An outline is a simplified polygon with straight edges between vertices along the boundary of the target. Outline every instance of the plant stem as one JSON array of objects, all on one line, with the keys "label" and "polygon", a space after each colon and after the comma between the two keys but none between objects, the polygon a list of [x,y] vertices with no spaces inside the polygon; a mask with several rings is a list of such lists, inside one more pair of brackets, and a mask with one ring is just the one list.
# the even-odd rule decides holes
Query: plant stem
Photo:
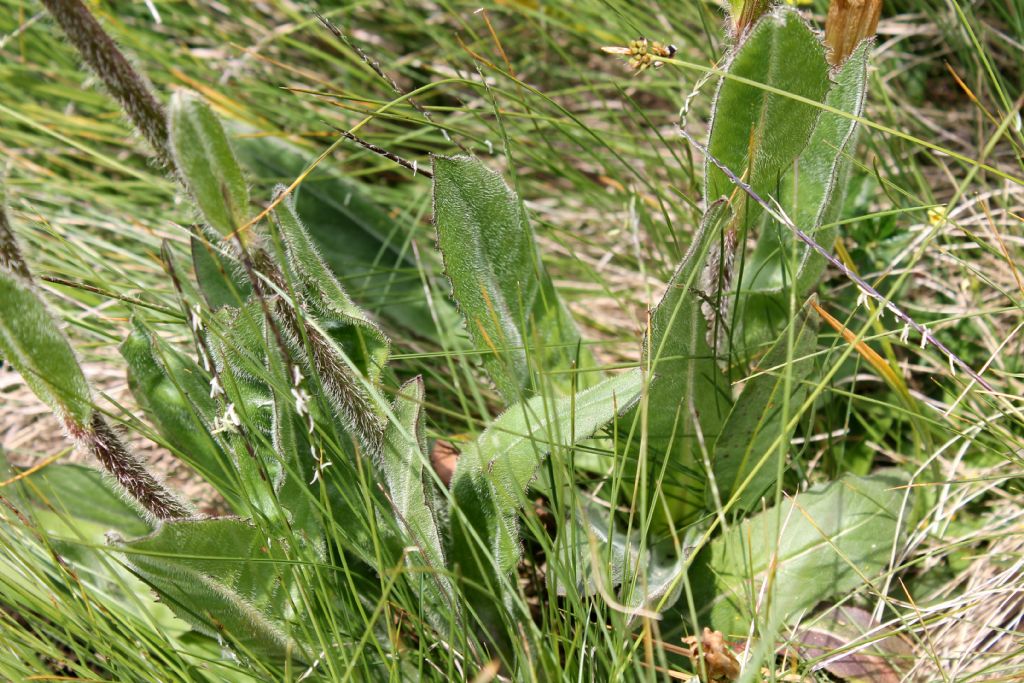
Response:
[{"label": "plant stem", "polygon": [[40,0],[60,26],[68,40],[75,48],[89,68],[100,78],[111,95],[118,101],[129,118],[152,148],[161,164],[168,169],[174,168],[168,146],[168,132],[166,114],[162,105],[153,94],[149,83],[130,63],[110,36],[81,0]]},{"label": "plant stem", "polygon": [[191,509],[152,475],[138,456],[131,452],[121,438],[99,412],[95,412],[91,423],[86,430],[81,430],[80,425],[67,425],[73,436],[94,455],[102,466],[130,496],[155,517],[161,520],[186,518],[192,515]]}]

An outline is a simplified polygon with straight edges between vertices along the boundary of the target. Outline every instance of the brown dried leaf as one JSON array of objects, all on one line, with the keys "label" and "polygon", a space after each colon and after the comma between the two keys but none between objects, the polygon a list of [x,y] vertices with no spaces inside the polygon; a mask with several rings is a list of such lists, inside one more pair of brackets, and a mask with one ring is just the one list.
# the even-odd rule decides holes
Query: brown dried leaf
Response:
[{"label": "brown dried leaf", "polygon": [[842,64],[862,40],[873,37],[876,32],[882,6],[882,0],[832,0],[826,22],[825,43],[831,49],[828,58],[833,67]]},{"label": "brown dried leaf", "polygon": [[[902,677],[897,668],[901,662],[911,662],[910,645],[897,634],[874,633],[878,625],[867,611],[856,607],[841,606],[833,608],[814,621],[814,626],[799,630],[794,637],[800,654],[805,660],[822,659],[830,660],[824,667],[826,671],[840,679],[854,683],[899,683]],[[833,659],[833,653],[847,648],[851,650],[849,654]],[[870,643],[866,648],[858,646],[865,641]]]},{"label": "brown dried leaf", "polygon": [[699,645],[697,637],[693,636],[683,639],[684,644],[689,646],[688,654],[694,669],[703,680],[709,683],[736,680],[740,674],[740,666],[736,657],[726,644],[723,633],[719,631],[712,631],[705,626]]}]

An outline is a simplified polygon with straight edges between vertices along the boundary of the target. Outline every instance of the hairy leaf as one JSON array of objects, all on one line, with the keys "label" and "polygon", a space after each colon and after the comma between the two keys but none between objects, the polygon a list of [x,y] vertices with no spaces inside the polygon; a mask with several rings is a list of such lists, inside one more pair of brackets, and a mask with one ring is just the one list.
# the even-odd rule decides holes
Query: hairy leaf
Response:
[{"label": "hairy leaf", "polygon": [[230,501],[236,500],[235,486],[227,468],[231,462],[211,433],[217,410],[216,402],[210,397],[211,387],[210,380],[194,362],[165,343],[139,320],[135,318],[132,331],[121,345],[120,351],[128,366],[128,381],[134,397],[163,438],[180,458],[199,473]]},{"label": "hairy leaf", "polygon": [[293,200],[289,196],[273,213],[280,228],[287,254],[286,266],[293,271],[302,288],[302,293],[314,314],[326,323],[332,323],[331,332],[372,382],[379,380],[389,354],[389,341],[367,314],[355,304],[328,268],[299,218]]},{"label": "hairy leaf", "polygon": [[[433,250],[424,250],[413,257],[409,244],[410,236],[402,223],[392,218],[368,192],[368,187],[327,164],[320,164],[295,191],[295,209],[326,263],[355,301],[372,313],[420,337],[435,341],[439,340],[435,315],[442,329],[455,330],[460,323],[457,312],[445,296],[426,293],[420,277],[421,262],[429,270],[439,269]],[[248,134],[253,130],[234,122],[228,122],[228,129],[239,134],[233,139],[235,152],[254,180],[264,179],[273,183],[289,183],[305,171],[314,158],[310,153],[279,138]]]},{"label": "hairy leaf", "polygon": [[44,402],[62,419],[69,430],[82,433],[92,421],[93,410],[90,390],[70,344],[30,282],[20,275],[0,268],[0,355],[8,360],[19,372],[28,386]]},{"label": "hairy leaf", "polygon": [[[195,93],[183,90],[175,93],[171,101],[168,116],[171,148],[176,166],[185,184],[213,232],[223,237],[229,236],[249,221],[249,195],[246,183],[220,121],[209,106]],[[240,233],[244,241],[246,233]]]},{"label": "hairy leaf", "polygon": [[[758,364],[732,409],[714,446],[713,471],[720,501],[724,504],[737,495],[736,507],[741,510],[750,510],[777,480],[779,458],[785,458],[794,426],[787,429],[783,419],[790,420],[806,394],[805,380],[814,368],[813,354],[817,337],[817,316],[812,316],[810,305],[803,305],[791,324],[792,330],[785,331]],[[784,416],[782,411],[788,380],[790,413]],[[714,508],[714,500],[709,488],[706,503],[709,508]]]},{"label": "hairy leaf", "polygon": [[[829,74],[823,45],[798,12],[784,8],[777,8],[760,19],[737,47],[726,69],[730,75],[765,85],[782,92],[778,93],[730,78],[721,78],[716,94],[708,148],[711,154],[737,175],[743,177],[761,197],[775,196],[780,179],[806,144],[820,111],[813,106],[790,98],[790,94],[816,101],[822,100],[828,88]],[[734,192],[733,184],[721,169],[708,160],[705,175],[705,199],[710,202]],[[745,208],[737,213],[736,219],[750,226],[761,211],[759,205],[740,199]]]},{"label": "hairy leaf", "polygon": [[[530,350],[539,346],[541,365],[536,371],[562,373],[575,367],[590,368],[595,364],[586,347],[580,347],[580,335],[565,306],[561,303],[539,258],[530,222],[518,197],[502,178],[473,156],[434,157],[434,220],[446,273],[474,344],[485,351],[484,367],[507,403],[511,404],[532,393],[531,381]],[[572,384],[570,375],[556,375],[551,378],[560,387],[567,390]],[[581,386],[591,385],[593,373],[583,373],[577,378]]]},{"label": "hairy leaf", "polygon": [[231,518],[166,522],[149,537],[115,543],[138,575],[151,586],[174,612],[200,632],[235,645],[242,653],[279,658],[289,655],[303,660],[305,651],[296,632],[303,627],[298,617],[291,570],[282,540],[268,538],[249,522]]},{"label": "hairy leaf", "polygon": [[385,432],[382,463],[389,496],[399,527],[403,530],[405,544],[417,548],[419,553],[406,555],[406,564],[410,567],[424,566],[427,572],[422,578],[426,592],[436,604],[454,609],[452,585],[445,573],[446,566],[443,542],[438,523],[435,498],[431,493],[433,485],[425,468],[431,466],[424,433],[422,412],[424,397],[423,379],[418,377],[402,385],[393,407],[394,417]]},{"label": "hairy leaf", "polygon": [[[806,146],[784,178],[780,190],[780,204],[797,226],[828,250],[839,232],[836,225],[844,199],[852,152],[856,143],[858,124],[854,119],[824,110],[819,117]],[[806,297],[816,286],[826,268],[826,261],[821,255],[797,240],[788,227],[768,221],[745,267],[739,302],[745,337],[751,344],[762,338],[774,336],[788,315],[789,291],[794,289],[797,300]],[[862,115],[868,86],[867,67],[871,44],[868,40],[862,44],[835,74],[835,83],[824,100],[827,106],[854,116]]]},{"label": "hairy leaf", "polygon": [[[818,239],[827,249],[835,239],[837,227],[829,224],[834,220],[842,203],[845,187],[844,179],[850,164],[850,154],[856,138],[857,121],[825,110],[820,116],[805,147],[782,185],[780,203],[799,228]],[[787,228],[783,228],[777,232],[769,232],[760,239],[752,259],[747,289],[778,290],[783,287],[783,268],[796,239]],[[862,114],[867,90],[867,61],[872,43],[866,41],[835,74],[835,83],[824,100],[826,105],[855,117]],[[798,267],[795,277],[786,278],[796,289],[798,297],[805,296],[818,281],[826,264],[824,258],[800,242],[796,247],[799,252]]]}]

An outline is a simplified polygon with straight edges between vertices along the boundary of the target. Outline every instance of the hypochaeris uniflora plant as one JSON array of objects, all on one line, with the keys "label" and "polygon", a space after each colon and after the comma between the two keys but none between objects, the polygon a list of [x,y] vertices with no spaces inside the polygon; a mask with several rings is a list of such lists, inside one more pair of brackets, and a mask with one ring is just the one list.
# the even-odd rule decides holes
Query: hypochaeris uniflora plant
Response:
[{"label": "hypochaeris uniflora plant", "polygon": [[[63,422],[67,431],[110,475],[100,499],[72,501],[84,509],[128,499],[127,523],[108,529],[108,550],[191,629],[179,647],[223,648],[238,678],[383,676],[413,650],[444,652],[445,670],[408,664],[405,675],[469,677],[474,671],[526,676],[531,665],[522,655],[544,637],[530,610],[538,603],[584,605],[600,629],[643,629],[661,619],[664,637],[689,635],[691,665],[704,676],[726,681],[774,656],[776,638],[821,603],[846,594],[884,573],[902,545],[913,498],[901,475],[845,476],[782,496],[790,443],[819,396],[819,319],[846,330],[814,296],[830,263],[856,284],[864,296],[978,377],[938,340],[832,256],[868,89],[868,69],[880,2],[835,0],[823,38],[796,9],[764,0],[731,1],[729,51],[716,67],[702,67],[714,85],[707,141],[682,133],[704,157],[703,218],[661,301],[650,312],[638,367],[615,373],[601,368],[542,262],[527,207],[501,176],[471,154],[436,155],[429,170],[439,261],[465,331],[465,349],[481,357],[475,375],[489,387],[494,416],[461,442],[450,482],[434,469],[424,427],[427,399],[423,377],[402,377],[385,326],[347,291],[344,276],[308,226],[297,181],[267,197],[252,197],[249,175],[295,152],[260,138],[237,141],[208,103],[194,91],[175,92],[166,107],[79,0],[43,3],[137,128],[196,211],[187,255],[165,243],[160,259],[179,303],[176,312],[135,309],[131,334],[120,347],[133,393],[160,440],[216,489],[226,514],[200,516],[148,471],[98,410],[70,345],[47,310],[5,217],[0,224],[0,349]],[[678,63],[673,45],[639,38],[604,51],[625,56],[636,73]],[[536,500],[566,500],[543,534],[525,513]],[[544,585],[527,599],[520,573],[543,564]],[[571,462],[580,480],[563,480],[555,466]],[[742,663],[725,639],[748,643]],[[44,506],[26,487],[18,504]],[[366,657],[345,659],[354,642]],[[367,201],[365,215],[383,211]]]}]

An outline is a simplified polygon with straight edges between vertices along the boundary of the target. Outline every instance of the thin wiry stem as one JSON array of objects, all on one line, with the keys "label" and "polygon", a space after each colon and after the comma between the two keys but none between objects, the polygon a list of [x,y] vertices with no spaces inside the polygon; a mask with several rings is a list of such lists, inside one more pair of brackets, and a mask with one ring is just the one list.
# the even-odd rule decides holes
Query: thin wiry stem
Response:
[{"label": "thin wiry stem", "polygon": [[428,169],[419,169],[418,164],[414,161],[410,161],[398,155],[359,137],[348,131],[329,124],[345,138],[352,141],[370,151],[399,165],[412,171],[413,175],[420,174],[428,178],[433,178],[433,173]]},{"label": "thin wiry stem", "polygon": [[[370,58],[361,48],[350,41],[347,36],[343,33],[326,18],[318,12],[314,11],[316,18],[338,39],[347,47],[355,52],[360,58],[367,65],[383,80],[390,86],[393,92],[401,97],[405,94],[394,79],[383,70],[378,62]],[[411,98],[407,101],[415,109],[428,121],[434,122],[432,117],[428,111]],[[457,140],[453,139],[443,127],[439,127],[440,132],[446,140],[453,143],[466,153],[471,153]]]},{"label": "thin wiry stem", "polygon": [[863,296],[872,298],[881,306],[892,313],[896,318],[921,335],[922,348],[930,343],[946,356],[951,366],[955,365],[962,369],[966,375],[986,390],[994,392],[993,387],[931,333],[925,326],[918,323],[894,303],[886,298],[873,287],[794,224],[792,220],[777,203],[770,203],[758,195],[749,184],[745,182],[713,155],[684,128],[679,128],[683,137],[726,175],[729,180],[763,208],[767,214],[790,229],[798,239],[818,253],[858,286]]}]

